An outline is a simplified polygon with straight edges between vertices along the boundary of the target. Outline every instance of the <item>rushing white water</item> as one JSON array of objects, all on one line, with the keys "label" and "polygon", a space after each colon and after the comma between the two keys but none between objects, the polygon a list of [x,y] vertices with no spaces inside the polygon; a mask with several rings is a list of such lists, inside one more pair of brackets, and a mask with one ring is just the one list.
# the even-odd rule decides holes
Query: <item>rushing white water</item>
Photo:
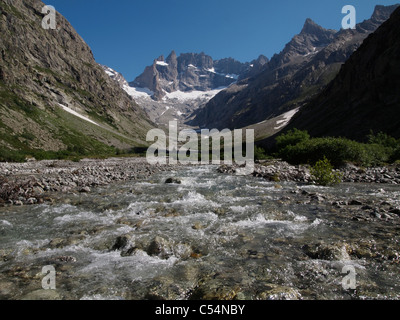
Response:
[{"label": "rushing white water", "polygon": [[[293,183],[283,183],[279,189],[275,184],[262,179],[218,174],[213,166],[184,168],[180,171],[159,174],[148,180],[114,185],[99,189],[90,194],[66,195],[59,204],[24,207],[0,208],[0,285],[5,282],[14,289],[0,295],[4,299],[19,299],[41,288],[41,267],[52,264],[57,270],[57,294],[64,299],[144,299],[155,296],[167,299],[187,299],[200,284],[204,284],[206,291],[215,287],[236,289],[238,297],[256,299],[268,297],[314,299],[346,299],[352,296],[341,288],[342,271],[343,265],[354,265],[359,273],[359,284],[363,289],[357,298],[373,298],[379,294],[389,298],[397,298],[400,293],[400,282],[397,277],[398,265],[391,263],[385,264],[386,271],[380,271],[379,263],[350,255],[348,247],[360,241],[385,242],[386,225],[356,222],[332,212],[331,206],[311,202],[298,191],[299,187]],[[345,188],[324,188],[313,186],[299,186],[308,192],[330,193],[342,198],[375,193],[365,185],[346,185]],[[305,253],[303,246],[321,242],[339,245],[332,260],[322,257],[311,259]],[[182,184],[164,184],[165,179],[172,176],[179,178]],[[265,295],[271,286],[279,286],[281,291]],[[385,191],[385,197],[396,195],[399,189]]]}]

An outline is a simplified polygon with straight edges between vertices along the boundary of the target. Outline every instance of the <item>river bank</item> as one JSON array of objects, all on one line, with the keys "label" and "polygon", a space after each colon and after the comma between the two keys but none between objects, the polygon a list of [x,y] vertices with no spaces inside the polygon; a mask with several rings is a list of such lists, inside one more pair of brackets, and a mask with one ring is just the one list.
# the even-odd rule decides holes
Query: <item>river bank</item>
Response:
[{"label": "river bank", "polygon": [[145,158],[111,158],[109,159],[84,159],[78,162],[59,160],[55,160],[33,161],[25,163],[0,163],[0,205],[27,205],[53,201],[50,194],[59,193],[89,193],[93,188],[123,181],[131,181],[147,178],[156,173],[173,169],[176,165],[172,166],[168,165],[150,165]]},{"label": "river bank", "polygon": [[[147,178],[156,173],[175,169],[179,165],[150,165],[145,158],[112,158],[108,159],[84,159],[78,162],[59,160],[35,161],[24,163],[0,163],[0,205],[30,205],[53,201],[52,194],[57,193],[89,193],[94,188],[124,181],[132,181]],[[255,164],[253,176],[260,177],[273,182],[291,182],[312,184],[313,182],[308,166],[293,166],[283,161],[273,160]],[[400,165],[370,168],[362,168],[350,164],[340,170],[343,176],[343,182],[390,184],[400,184]],[[236,174],[237,166],[222,165],[216,170],[220,173],[229,174]]]},{"label": "river bank", "polygon": [[[314,183],[310,173],[310,166],[301,165],[293,166],[286,162],[278,160],[270,160],[268,161],[262,161],[256,164],[252,175],[256,177],[261,177],[273,182],[288,181],[303,183]],[[356,183],[368,183],[391,184],[400,184],[400,164],[381,167],[374,167],[368,168],[358,167],[352,164],[347,164],[343,167],[336,170],[342,173],[343,178],[343,182]],[[230,166],[226,165],[222,165],[217,171],[221,173],[235,174],[238,167],[234,165]]]}]

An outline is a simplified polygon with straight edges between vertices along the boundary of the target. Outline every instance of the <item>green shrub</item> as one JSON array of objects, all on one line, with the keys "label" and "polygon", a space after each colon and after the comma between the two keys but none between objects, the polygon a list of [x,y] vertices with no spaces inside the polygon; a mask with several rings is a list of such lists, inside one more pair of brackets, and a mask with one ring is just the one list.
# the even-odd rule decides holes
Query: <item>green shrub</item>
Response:
[{"label": "green shrub", "polygon": [[393,162],[400,161],[400,146],[396,148],[391,155],[390,161]]},{"label": "green shrub", "polygon": [[266,153],[266,152],[262,147],[256,146],[255,145],[254,152],[254,160],[264,160],[269,159],[269,157]]},{"label": "green shrub", "polygon": [[346,162],[358,162],[364,158],[364,150],[361,144],[353,141],[341,138],[315,138],[313,139],[306,140],[294,145],[290,145],[279,151],[279,156],[283,159],[293,164],[314,164],[323,157],[326,157],[334,166],[338,166],[342,165]]},{"label": "green shrub", "polygon": [[295,128],[296,129],[290,130],[285,134],[279,135],[276,139],[276,147],[279,149],[283,149],[288,146],[293,146],[305,141],[307,141],[311,138],[307,131],[302,131]]},{"label": "green shrub", "polygon": [[6,149],[2,147],[1,149],[0,147],[0,162],[25,162],[26,160],[26,156],[22,151],[18,151]]},{"label": "green shrub", "polygon": [[324,186],[333,185],[338,184],[342,182],[342,174],[339,172],[335,172],[332,165],[329,160],[328,160],[325,156],[323,160],[316,161],[318,162],[311,168],[311,174],[317,184]]},{"label": "green shrub", "polygon": [[375,135],[371,132],[370,136],[369,134],[368,136],[369,144],[376,144],[387,148],[391,148],[394,149],[398,147],[399,143],[396,139],[382,132],[378,133],[379,134]]},{"label": "green shrub", "polygon": [[278,146],[277,156],[292,164],[315,164],[319,159],[326,157],[336,168],[348,162],[364,166],[373,166],[382,165],[400,158],[398,149],[399,147],[399,141],[385,134],[381,133],[377,135],[369,135],[369,143],[367,144],[354,141],[344,138],[335,138],[331,137],[323,138],[309,138],[305,131],[294,130],[277,138],[277,148]]}]

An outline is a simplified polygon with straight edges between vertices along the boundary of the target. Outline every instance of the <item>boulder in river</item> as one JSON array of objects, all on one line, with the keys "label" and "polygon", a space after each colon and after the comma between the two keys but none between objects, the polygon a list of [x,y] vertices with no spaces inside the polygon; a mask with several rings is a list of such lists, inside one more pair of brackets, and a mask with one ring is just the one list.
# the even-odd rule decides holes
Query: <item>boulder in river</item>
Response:
[{"label": "boulder in river", "polygon": [[165,184],[182,184],[182,181],[180,179],[171,177],[171,178],[166,179]]},{"label": "boulder in river", "polygon": [[306,255],[312,259],[335,261],[351,260],[348,252],[350,249],[348,245],[343,243],[326,244],[322,242],[315,244],[309,245],[305,245],[302,247],[303,251]]},{"label": "boulder in river", "polygon": [[111,249],[112,251],[116,251],[124,249],[129,243],[130,239],[130,237],[129,235],[125,235],[117,238],[112,248]]}]

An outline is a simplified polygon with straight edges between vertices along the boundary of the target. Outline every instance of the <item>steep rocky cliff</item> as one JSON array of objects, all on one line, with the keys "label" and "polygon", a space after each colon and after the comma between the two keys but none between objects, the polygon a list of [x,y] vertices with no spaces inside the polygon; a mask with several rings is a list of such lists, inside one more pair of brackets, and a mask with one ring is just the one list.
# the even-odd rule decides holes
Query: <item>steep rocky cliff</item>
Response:
[{"label": "steep rocky cliff", "polygon": [[97,64],[89,47],[63,16],[57,13],[56,18],[56,29],[44,30],[42,24],[44,2],[37,0],[1,0],[0,5],[0,147],[12,150],[21,149],[28,151],[36,149],[51,150],[75,149],[90,153],[107,150],[112,146],[123,148],[143,144],[147,130],[151,128],[152,124],[145,113],[122,88],[108,76],[101,66]]},{"label": "steep rocky cliff", "polygon": [[220,128],[238,128],[248,126],[275,117],[288,111],[302,106],[312,99],[318,93],[336,76],[341,66],[360,45],[369,34],[374,31],[387,19],[397,6],[377,6],[371,18],[357,25],[356,30],[342,30],[338,32],[324,29],[311,20],[307,19],[301,32],[292,39],[279,54],[274,55],[269,63],[265,64],[261,72],[251,77],[239,81],[217,95],[202,109],[195,111],[195,119],[189,124],[203,127]]},{"label": "steep rocky cliff", "polygon": [[335,79],[330,83],[328,87],[311,102],[301,109],[288,125],[287,130],[294,128],[308,130],[312,136],[341,136],[358,140],[365,140],[371,130],[377,133],[381,131],[400,139],[400,7],[392,15],[390,19],[381,26],[375,33],[371,34],[343,66]]}]

